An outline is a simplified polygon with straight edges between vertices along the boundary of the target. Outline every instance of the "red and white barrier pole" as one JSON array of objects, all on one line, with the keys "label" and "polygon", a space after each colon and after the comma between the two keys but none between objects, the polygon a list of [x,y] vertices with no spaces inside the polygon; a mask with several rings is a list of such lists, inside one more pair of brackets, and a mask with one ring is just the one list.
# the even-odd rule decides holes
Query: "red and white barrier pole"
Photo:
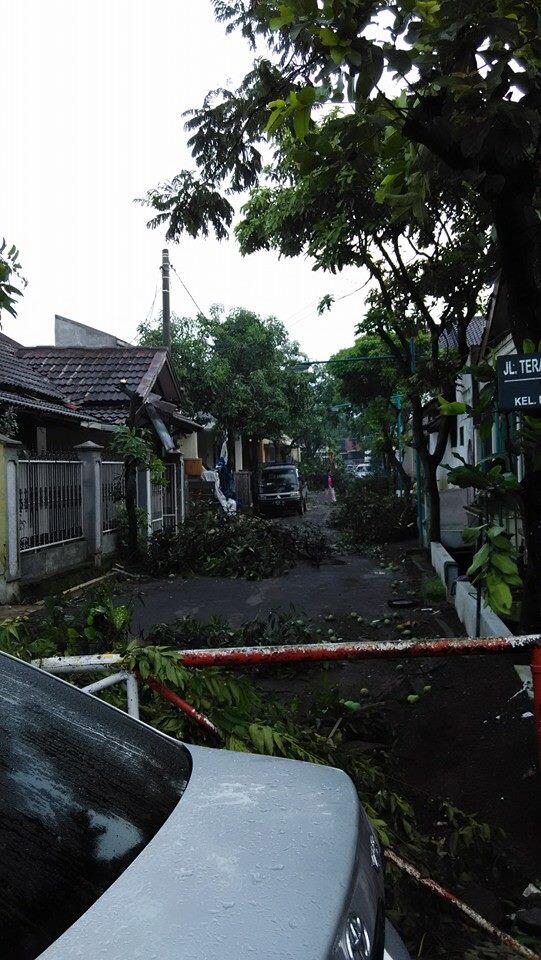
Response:
[{"label": "red and white barrier pole", "polygon": [[[185,665],[197,667],[234,664],[241,665],[286,662],[379,659],[406,659],[410,657],[435,657],[469,655],[511,654],[541,646],[541,635],[477,638],[405,639],[393,641],[366,641],[285,645],[262,647],[236,647],[212,649],[178,650],[177,655]],[[67,674],[79,671],[99,671],[123,663],[122,655],[109,653],[74,657],[51,657],[33,661],[34,665],[54,674]]]},{"label": "red and white barrier pole", "polygon": [[461,639],[447,638],[423,640],[407,639],[392,641],[368,641],[325,643],[260,647],[240,647],[212,649],[182,650],[176,652],[186,666],[237,665],[314,661],[380,659],[398,659],[414,657],[438,657],[460,655],[479,655],[511,653],[541,646],[541,634],[513,637],[465,638]]},{"label": "red and white barrier pole", "polygon": [[219,739],[223,741],[223,736],[221,732],[209,718],[204,714],[198,711],[189,703],[159,681],[152,677],[143,678],[140,674],[137,674],[137,678],[148,686],[187,715],[191,719],[195,721],[207,731],[211,733]]}]

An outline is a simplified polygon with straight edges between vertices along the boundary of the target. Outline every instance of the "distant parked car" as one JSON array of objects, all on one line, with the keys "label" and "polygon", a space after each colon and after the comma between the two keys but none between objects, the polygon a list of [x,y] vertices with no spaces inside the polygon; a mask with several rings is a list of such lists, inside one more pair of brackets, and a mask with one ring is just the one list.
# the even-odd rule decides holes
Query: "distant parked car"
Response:
[{"label": "distant parked car", "polygon": [[356,478],[364,478],[370,475],[372,472],[370,463],[361,463],[356,466],[355,472]]},{"label": "distant parked car", "polygon": [[306,482],[302,479],[296,464],[268,464],[262,468],[259,483],[258,502],[261,510],[265,510],[270,508],[286,510],[293,510],[301,515],[305,513],[307,508],[307,496],[308,490]]},{"label": "distant parked car", "polygon": [[185,745],[155,730],[103,702],[19,660],[0,653],[0,914],[2,918],[2,956],[14,960],[154,960],[285,960],[409,960],[406,950],[385,917],[381,850],[349,777],[338,769],[283,759]]}]

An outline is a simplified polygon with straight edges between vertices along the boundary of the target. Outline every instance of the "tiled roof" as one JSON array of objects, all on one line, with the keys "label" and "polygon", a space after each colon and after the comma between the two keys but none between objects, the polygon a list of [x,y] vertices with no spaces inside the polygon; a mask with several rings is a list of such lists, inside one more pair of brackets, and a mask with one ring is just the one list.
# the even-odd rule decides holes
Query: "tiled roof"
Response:
[{"label": "tiled roof", "polygon": [[[479,346],[482,342],[486,321],[484,317],[476,316],[470,322],[467,329],[467,343],[468,347]],[[458,346],[458,341],[456,328],[449,328],[440,335],[439,342],[440,346],[445,349],[456,349]]]},{"label": "tiled roof", "polygon": [[80,414],[82,419],[86,422],[97,420],[112,425],[125,424],[128,412],[128,405],[126,401],[124,404],[114,405],[106,405],[86,406],[81,409]]},{"label": "tiled roof", "polygon": [[148,394],[166,360],[166,350],[162,348],[140,347],[91,348],[61,347],[24,347],[18,352],[36,373],[54,382],[71,402],[83,406],[126,406],[126,396],[117,387],[120,380],[125,380],[128,388],[139,393],[142,398]]},{"label": "tiled roof", "polygon": [[37,397],[32,397],[25,395],[21,395],[8,391],[0,390],[0,402],[45,414],[49,416],[58,416],[62,418],[74,419],[80,421],[82,416],[81,412],[59,403],[53,403]]},{"label": "tiled roof", "polygon": [[17,392],[59,401],[63,403],[65,399],[58,386],[48,381],[44,372],[36,372],[32,365],[22,358],[19,353],[19,345],[4,335],[0,333],[0,387]]}]

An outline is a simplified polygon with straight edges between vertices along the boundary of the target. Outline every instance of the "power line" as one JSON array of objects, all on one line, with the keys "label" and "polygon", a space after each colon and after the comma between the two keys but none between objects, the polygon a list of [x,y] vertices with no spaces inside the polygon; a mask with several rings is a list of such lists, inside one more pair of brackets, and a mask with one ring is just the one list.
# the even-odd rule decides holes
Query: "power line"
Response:
[{"label": "power line", "polygon": [[178,273],[174,265],[171,262],[171,268],[177,277],[181,284],[183,288],[193,303],[198,311],[198,313],[205,317],[205,311],[201,308],[188,288]]},{"label": "power line", "polygon": [[[308,305],[296,311],[283,321],[288,324],[288,321],[299,314],[304,314],[307,310],[308,312],[290,325],[292,329],[309,318],[312,314],[311,308],[313,304],[320,303],[322,298],[318,298],[320,299],[312,301]],[[336,303],[347,298],[364,289],[370,281],[370,276],[367,281],[358,287],[340,296],[333,298],[333,303]]]},{"label": "power line", "polygon": [[153,315],[157,294],[158,286],[158,281],[156,281],[156,284],[153,298],[151,306],[147,315],[145,323],[148,324],[151,319]]}]

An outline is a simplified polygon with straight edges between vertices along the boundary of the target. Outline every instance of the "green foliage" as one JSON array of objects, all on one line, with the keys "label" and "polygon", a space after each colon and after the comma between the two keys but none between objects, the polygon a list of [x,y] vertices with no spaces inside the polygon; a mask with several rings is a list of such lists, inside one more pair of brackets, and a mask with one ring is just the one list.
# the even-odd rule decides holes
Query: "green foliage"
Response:
[{"label": "green foliage", "polygon": [[495,612],[510,616],[513,604],[513,595],[512,590],[523,586],[517,562],[517,552],[508,533],[501,525],[488,525],[475,529],[483,543],[476,552],[467,573],[474,584],[481,586],[488,604]]},{"label": "green foliage", "polygon": [[342,491],[335,515],[334,522],[348,540],[357,545],[381,544],[408,539],[415,534],[415,516],[412,503],[405,497],[398,497],[385,481],[374,481],[369,478],[351,480],[345,490]]},{"label": "green foliage", "polygon": [[[482,523],[465,529],[462,534],[464,542],[478,545],[473,560],[467,572],[474,585],[481,589],[484,599],[495,612],[508,617],[512,615],[514,604],[520,597],[523,580],[519,570],[517,549],[506,529],[500,522],[503,517],[515,515],[522,507],[522,491],[516,477],[502,465],[522,448],[526,454],[532,453],[540,442],[534,421],[533,427],[527,422],[519,433],[517,451],[509,449],[506,453],[491,456],[476,465],[469,464],[458,454],[453,454],[462,464],[458,466],[449,466],[448,481],[461,488],[473,488],[476,493],[474,506]],[[473,376],[483,383],[478,402],[473,408],[461,403],[448,404],[440,398],[440,409],[447,417],[467,413],[477,422],[482,437],[490,435],[494,419],[498,415],[496,404],[496,382],[493,363],[487,362],[471,370]]]},{"label": "green foliage", "polygon": [[0,404],[0,434],[10,438],[17,438],[19,429],[18,417],[16,409],[12,406],[5,404]]},{"label": "green foliage", "polygon": [[461,487],[473,487],[477,492],[477,504],[481,518],[489,519],[475,528],[467,528],[463,533],[464,542],[478,542],[479,547],[467,572],[473,583],[481,588],[486,601],[495,612],[510,616],[513,604],[513,589],[522,587],[523,580],[519,574],[517,551],[505,527],[495,522],[493,518],[517,509],[518,505],[519,486],[514,476],[504,472],[501,463],[496,462],[490,467],[490,460],[487,470],[487,464],[473,466],[465,464],[449,470],[448,477],[450,482]]},{"label": "green foliage", "polygon": [[16,301],[22,294],[20,287],[15,285],[14,281],[18,282],[23,288],[26,283],[21,274],[21,266],[19,262],[19,252],[15,246],[8,247],[5,239],[0,241],[0,318],[3,310],[4,311],[14,317],[16,316]]},{"label": "green foliage", "polygon": [[242,577],[253,580],[276,576],[295,565],[299,558],[307,559],[319,565],[332,551],[328,542],[318,537],[316,541],[314,532],[310,528],[286,527],[263,518],[247,514],[227,517],[213,504],[202,503],[193,505],[186,520],[176,532],[160,531],[148,540],[145,551],[137,561],[146,570],[154,576],[162,576],[170,573]]},{"label": "green foliage", "polygon": [[27,661],[55,655],[67,656],[80,655],[124,649],[128,640],[131,621],[131,610],[125,605],[115,603],[108,590],[99,590],[83,605],[78,601],[52,597],[46,599],[43,612],[26,619],[3,620],[0,624],[0,649]]},{"label": "green foliage", "polygon": [[287,612],[280,611],[271,613],[265,618],[255,618],[244,623],[238,629],[232,629],[221,617],[211,617],[209,621],[204,623],[190,616],[183,617],[171,624],[160,624],[150,632],[148,639],[154,645],[161,645],[173,647],[177,649],[189,649],[246,646],[266,646],[286,644],[299,644],[311,639],[313,633],[305,620]]},{"label": "green foliage", "polygon": [[165,465],[162,459],[154,455],[150,458],[150,474],[151,484],[158,486],[167,486],[167,474]]},{"label": "green foliage", "polygon": [[[236,92],[221,91],[190,119],[192,151],[204,175],[217,185],[223,176],[230,176],[237,190],[251,186],[261,170],[261,157],[256,145],[266,123],[281,138],[288,129],[302,140],[311,124],[310,112],[320,103],[349,104],[355,110],[353,134],[349,111],[341,109],[337,135],[344,146],[354,138],[355,146],[382,141],[389,163],[381,178],[378,198],[398,215],[409,211],[422,220],[431,174],[446,165],[446,176],[472,186],[485,198],[493,201],[504,192],[520,164],[528,177],[535,160],[539,123],[535,100],[541,66],[538,5],[532,0],[473,0],[412,2],[400,0],[391,7],[386,25],[374,30],[382,7],[377,0],[346,0],[337,6],[293,0],[285,4],[244,4],[215,0],[216,15],[231,29],[240,30],[251,43],[266,41],[270,58],[260,60]],[[236,161],[229,156],[232,137],[243,146]],[[392,77],[396,94],[391,98],[384,93]],[[229,123],[223,125],[225,110]]]},{"label": "green foliage", "polygon": [[[296,343],[290,341],[284,326],[274,317],[263,318],[251,311],[239,307],[226,314],[215,306],[208,317],[173,318],[171,355],[176,374],[185,392],[185,407],[192,416],[210,415],[224,433],[238,433],[253,439],[289,437],[293,440],[309,443],[321,443],[325,439],[328,419],[327,399],[330,391],[323,375],[314,375],[301,367],[303,359]],[[146,345],[161,344],[161,324],[158,320],[155,325],[143,324],[139,327],[140,342]]]},{"label": "green foliage", "polygon": [[126,425],[121,425],[115,432],[111,441],[111,448],[122,457],[124,461],[130,461],[137,465],[150,466],[153,455],[151,440],[150,435],[148,430],[139,428],[131,428]]}]

